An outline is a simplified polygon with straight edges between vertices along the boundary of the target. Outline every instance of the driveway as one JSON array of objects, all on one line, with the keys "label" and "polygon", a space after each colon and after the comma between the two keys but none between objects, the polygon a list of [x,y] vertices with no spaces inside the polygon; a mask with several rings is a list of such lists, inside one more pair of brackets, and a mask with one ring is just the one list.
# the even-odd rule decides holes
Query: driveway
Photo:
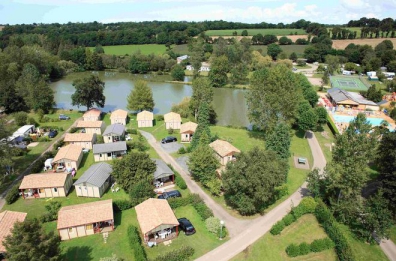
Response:
[{"label": "driveway", "polygon": [[164,144],[160,143],[162,148],[163,148],[164,151],[168,153],[172,153],[176,152],[182,147],[183,147],[185,146],[181,144],[176,142],[172,142],[170,143],[166,143]]},{"label": "driveway", "polygon": [[189,173],[189,169],[187,163],[189,159],[189,156],[181,156],[183,157],[176,158],[176,162],[182,167],[182,169],[188,173]]}]

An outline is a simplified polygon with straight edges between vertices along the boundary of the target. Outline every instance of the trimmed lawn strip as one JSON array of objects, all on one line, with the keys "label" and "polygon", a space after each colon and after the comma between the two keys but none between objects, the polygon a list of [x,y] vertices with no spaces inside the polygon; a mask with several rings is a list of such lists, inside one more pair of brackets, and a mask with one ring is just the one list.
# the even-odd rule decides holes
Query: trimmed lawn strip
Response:
[{"label": "trimmed lawn strip", "polygon": [[303,242],[310,243],[317,239],[328,237],[325,232],[318,223],[314,215],[310,214],[304,215],[292,224],[284,229],[280,235],[274,236],[268,233],[231,260],[237,261],[244,260],[262,260],[264,256],[266,260],[276,261],[291,260],[337,260],[336,252],[332,249],[316,253],[312,253],[305,255],[292,258],[286,254],[285,250],[288,245],[293,243],[298,244]]},{"label": "trimmed lawn strip", "polygon": [[396,225],[395,225],[391,227],[390,234],[390,240],[392,240],[395,244],[396,242]]},{"label": "trimmed lawn strip", "polygon": [[[332,132],[326,123],[323,125],[322,126],[322,130],[318,130],[314,132],[320,146],[322,150],[327,162],[330,162],[332,158],[332,152],[330,151],[330,147],[325,145],[325,144],[329,144],[331,145],[335,140],[335,138]],[[323,137],[322,132],[326,132],[328,136],[324,136]]]}]

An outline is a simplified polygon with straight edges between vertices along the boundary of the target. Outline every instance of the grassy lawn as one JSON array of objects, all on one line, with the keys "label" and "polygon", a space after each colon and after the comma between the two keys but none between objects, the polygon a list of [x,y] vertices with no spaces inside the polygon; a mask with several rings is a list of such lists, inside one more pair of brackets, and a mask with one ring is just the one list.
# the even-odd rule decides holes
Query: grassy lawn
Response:
[{"label": "grassy lawn", "polygon": [[332,157],[332,153],[330,149],[330,146],[325,146],[327,145],[331,145],[335,140],[335,138],[327,124],[323,125],[322,125],[321,129],[318,129],[315,133],[315,135],[319,143],[327,162],[329,162],[330,161]]},{"label": "grassy lawn", "polygon": [[317,253],[311,253],[307,255],[291,258],[287,256],[285,250],[288,245],[292,243],[299,244],[303,242],[311,243],[313,240],[328,237],[318,223],[314,215],[308,214],[303,216],[294,223],[284,229],[280,235],[274,236],[269,233],[265,235],[234,258],[232,260],[236,261],[247,260],[269,260],[273,261],[294,260],[320,260],[324,261],[331,260],[337,260],[336,254],[333,248],[331,249]]},{"label": "grassy lawn", "polygon": [[[112,55],[127,55],[125,54],[131,55],[139,50],[140,50],[141,53],[146,55],[154,53],[155,54],[161,54],[165,53],[166,49],[165,45],[155,44],[147,44],[145,45],[127,45],[107,46],[103,46],[103,47],[105,54]],[[94,47],[90,47],[91,51],[92,51],[96,48]]]},{"label": "grassy lawn", "polygon": [[396,242],[396,225],[395,225],[393,226],[392,227],[390,233],[390,238],[395,244]]},{"label": "grassy lawn", "polygon": [[265,145],[263,136],[261,132],[248,131],[244,129],[231,128],[222,126],[210,126],[211,131],[212,135],[218,135],[220,139],[225,140],[229,142],[242,151],[247,151],[251,149],[256,146],[263,148]]},{"label": "grassy lawn", "polygon": [[[268,29],[246,29],[248,33],[249,36],[253,36],[259,34],[259,33],[263,35],[269,35],[286,36],[291,35],[291,33],[295,34],[296,31],[298,35],[305,35],[306,33],[304,29],[286,29],[270,28]],[[226,30],[209,30],[205,32],[206,35],[211,36],[233,36],[233,32],[236,31],[239,37],[244,29],[239,29],[231,30],[233,29],[228,29]]]}]

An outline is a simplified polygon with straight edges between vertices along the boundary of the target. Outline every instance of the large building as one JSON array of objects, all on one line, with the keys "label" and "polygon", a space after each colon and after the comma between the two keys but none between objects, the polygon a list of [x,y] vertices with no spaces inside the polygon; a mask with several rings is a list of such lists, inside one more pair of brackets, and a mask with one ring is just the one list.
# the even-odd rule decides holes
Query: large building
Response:
[{"label": "large building", "polygon": [[365,110],[379,111],[379,106],[375,102],[368,100],[358,93],[353,92],[349,92],[341,89],[336,88],[332,88],[327,91],[327,93],[330,101],[332,102],[333,106],[348,106],[351,108]]}]

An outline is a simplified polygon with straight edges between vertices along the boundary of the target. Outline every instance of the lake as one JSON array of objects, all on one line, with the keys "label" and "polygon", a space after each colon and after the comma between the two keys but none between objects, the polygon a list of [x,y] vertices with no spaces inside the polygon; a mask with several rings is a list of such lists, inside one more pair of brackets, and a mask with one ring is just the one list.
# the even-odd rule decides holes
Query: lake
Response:
[{"label": "lake", "polygon": [[[104,94],[106,98],[105,106],[102,110],[106,112],[118,109],[126,109],[127,101],[127,97],[134,86],[134,81],[140,78],[146,79],[153,92],[153,96],[155,104],[154,114],[164,114],[170,111],[172,105],[178,103],[185,97],[192,95],[192,87],[187,84],[160,82],[161,80],[168,79],[170,76],[137,75],[137,76],[127,73],[100,72],[98,75],[105,83],[105,87]],[[217,125],[248,126],[246,99],[244,95],[246,91],[240,89],[220,88],[214,88],[214,98],[213,102],[214,108],[218,116]],[[58,81],[51,83],[51,86],[55,92],[55,100],[57,108],[70,109],[78,109],[78,106],[71,106],[71,96],[75,90],[72,83],[75,79],[86,76],[93,72],[85,72],[83,73],[74,73],[67,76]],[[185,77],[185,82],[191,81],[191,77]],[[87,108],[83,106],[79,110],[84,110]]]}]

